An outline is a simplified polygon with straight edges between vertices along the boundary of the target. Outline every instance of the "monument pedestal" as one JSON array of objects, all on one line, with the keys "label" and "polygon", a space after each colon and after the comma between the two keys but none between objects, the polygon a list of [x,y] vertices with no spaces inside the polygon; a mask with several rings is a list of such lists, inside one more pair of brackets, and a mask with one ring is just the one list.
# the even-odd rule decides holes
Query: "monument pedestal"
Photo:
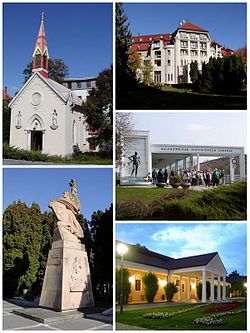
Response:
[{"label": "monument pedestal", "polygon": [[[49,308],[58,311],[63,311],[87,307],[94,306],[94,301],[93,297],[87,253],[85,250],[85,246],[79,243],[69,240],[62,239],[53,241],[51,250],[49,251],[42,291],[40,299],[39,306]],[[55,231],[59,232],[57,228]]]}]

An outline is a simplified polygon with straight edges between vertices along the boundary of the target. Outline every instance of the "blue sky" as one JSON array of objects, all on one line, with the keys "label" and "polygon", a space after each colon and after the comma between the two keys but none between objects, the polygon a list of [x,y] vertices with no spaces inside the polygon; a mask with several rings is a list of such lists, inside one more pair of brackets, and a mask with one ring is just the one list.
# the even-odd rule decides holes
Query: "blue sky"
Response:
[{"label": "blue sky", "polygon": [[156,252],[175,258],[183,257],[213,252],[218,252],[229,274],[236,268],[240,274],[246,275],[246,258],[247,248],[246,243],[247,223],[214,223],[189,223],[185,224],[169,223],[120,223],[116,224],[116,240],[122,241],[130,244],[134,244],[138,243],[145,246],[150,250]]},{"label": "blue sky", "polygon": [[112,62],[113,53],[112,48],[112,3],[41,3],[5,3],[3,6],[3,47],[4,63],[3,67],[4,77],[4,81],[3,85],[8,87],[10,95],[14,96],[14,92],[21,88],[24,79],[22,73],[27,64],[31,62],[35,43],[40,24],[41,12],[45,12],[45,28],[50,58],[62,58],[68,66],[70,72],[69,77],[74,77],[95,76],[102,70],[110,66]]},{"label": "blue sky", "polygon": [[64,191],[70,191],[69,183],[71,178],[75,178],[78,190],[78,194],[81,204],[81,213],[89,220],[92,213],[97,210],[104,210],[109,207],[112,202],[112,169],[108,168],[5,168],[3,171],[3,210],[14,201],[20,200],[24,202],[29,206],[34,202],[38,203],[42,211],[51,211],[48,207],[49,201],[58,197],[62,196]]},{"label": "blue sky", "polygon": [[180,21],[187,20],[209,31],[212,39],[219,43],[235,50],[242,47],[246,46],[246,3],[185,3],[181,2],[179,3],[128,3],[124,4],[124,8],[130,23],[130,29],[133,35],[172,33],[178,28]]}]

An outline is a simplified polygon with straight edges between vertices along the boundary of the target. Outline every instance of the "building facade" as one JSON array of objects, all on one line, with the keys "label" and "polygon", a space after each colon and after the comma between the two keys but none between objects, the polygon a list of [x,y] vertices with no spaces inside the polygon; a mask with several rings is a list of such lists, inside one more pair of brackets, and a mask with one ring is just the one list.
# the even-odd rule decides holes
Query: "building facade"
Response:
[{"label": "building facade", "polygon": [[[236,181],[235,172],[235,166],[238,165],[240,174],[237,180],[243,180],[246,176],[244,147],[234,146],[195,145],[185,144],[182,145],[178,144],[163,143],[155,144],[150,144],[150,131],[134,130],[124,136],[124,144],[125,150],[122,159],[120,174],[120,185],[128,185],[128,183],[132,177],[132,173],[133,165],[130,161],[130,157],[136,152],[139,160],[137,178],[142,179],[148,175],[149,172],[151,176],[153,169],[167,169],[170,174],[171,169],[177,172],[182,170],[189,169],[195,169],[200,172],[200,157],[227,157],[230,168],[230,182]],[[196,159],[196,165],[194,165],[194,156]]]},{"label": "building facade", "polygon": [[48,65],[49,55],[44,26],[44,14],[42,13],[40,27],[32,57],[32,75],[17,94],[11,101],[9,105],[11,109],[10,145],[27,150],[33,150],[52,155],[58,155],[63,156],[72,154],[75,150],[84,152],[93,150],[96,151],[96,146],[91,143],[92,137],[89,132],[85,117],[81,111],[81,107],[83,100],[76,95],[75,92],[49,78],[48,69]]},{"label": "building facade", "polygon": [[[152,68],[152,79],[155,83],[164,84],[174,84],[191,83],[190,74],[189,76],[191,62],[197,61],[199,70],[201,71],[203,63],[207,63],[210,57],[216,58],[230,55],[234,52],[230,49],[226,49],[212,40],[209,31],[202,28],[189,22],[185,22],[180,25],[174,33],[164,34],[137,36],[132,39],[131,51],[137,51],[141,59],[141,67],[142,67],[149,61]],[[138,72],[138,76],[143,81],[143,70],[141,69]]]},{"label": "building facade", "polygon": [[[201,301],[204,303],[208,301],[225,301],[227,298],[226,291],[226,287],[230,285],[226,280],[227,272],[218,253],[216,252],[176,259],[130,244],[126,244],[128,250],[123,259],[123,267],[129,271],[129,281],[131,284],[131,292],[128,298],[128,304],[147,303],[143,283],[143,277],[147,272],[152,272],[157,276],[159,288],[153,302],[162,302],[166,301],[164,287],[169,281],[177,285],[178,291],[174,296],[173,301],[183,302],[192,301],[198,301],[198,297],[197,288],[198,284],[202,284],[202,290]],[[116,260],[116,265],[118,269],[121,265],[121,259],[117,253]],[[207,295],[206,284],[208,280],[210,283],[210,297]],[[217,292],[220,288],[221,292]]]},{"label": "building facade", "polygon": [[93,76],[89,77],[77,78],[64,78],[62,85],[71,90],[81,99],[84,101],[86,101],[87,97],[92,89],[96,88],[96,81],[97,77]]}]

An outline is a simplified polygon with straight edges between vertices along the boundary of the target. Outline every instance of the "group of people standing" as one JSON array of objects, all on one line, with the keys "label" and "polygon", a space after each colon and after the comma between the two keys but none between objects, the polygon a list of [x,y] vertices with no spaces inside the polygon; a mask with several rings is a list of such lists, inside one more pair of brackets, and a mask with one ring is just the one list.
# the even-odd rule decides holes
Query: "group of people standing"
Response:
[{"label": "group of people standing", "polygon": [[216,167],[214,170],[205,170],[201,171],[195,170],[187,170],[189,169],[177,171],[172,170],[169,172],[165,169],[159,169],[158,172],[154,169],[152,172],[152,182],[155,186],[158,183],[167,183],[165,184],[171,183],[174,176],[179,176],[181,182],[189,183],[193,186],[199,186],[204,185],[207,187],[213,186],[217,186],[225,183],[225,177],[224,179],[225,174],[223,169],[219,171]]}]

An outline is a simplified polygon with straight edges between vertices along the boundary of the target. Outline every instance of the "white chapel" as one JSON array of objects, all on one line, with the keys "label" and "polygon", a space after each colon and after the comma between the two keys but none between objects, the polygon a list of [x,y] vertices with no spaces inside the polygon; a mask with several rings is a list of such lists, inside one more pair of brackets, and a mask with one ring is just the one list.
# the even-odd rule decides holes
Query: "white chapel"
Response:
[{"label": "white chapel", "polygon": [[80,108],[83,102],[74,92],[60,84],[49,78],[48,71],[48,65],[49,55],[44,26],[44,13],[42,13],[40,27],[32,57],[32,75],[22,88],[12,100],[9,105],[11,110],[10,145],[16,147],[28,150],[40,151],[52,155],[58,155],[65,156],[73,153],[74,149],[80,150],[84,152],[97,149],[91,143],[84,115],[81,112]]}]

